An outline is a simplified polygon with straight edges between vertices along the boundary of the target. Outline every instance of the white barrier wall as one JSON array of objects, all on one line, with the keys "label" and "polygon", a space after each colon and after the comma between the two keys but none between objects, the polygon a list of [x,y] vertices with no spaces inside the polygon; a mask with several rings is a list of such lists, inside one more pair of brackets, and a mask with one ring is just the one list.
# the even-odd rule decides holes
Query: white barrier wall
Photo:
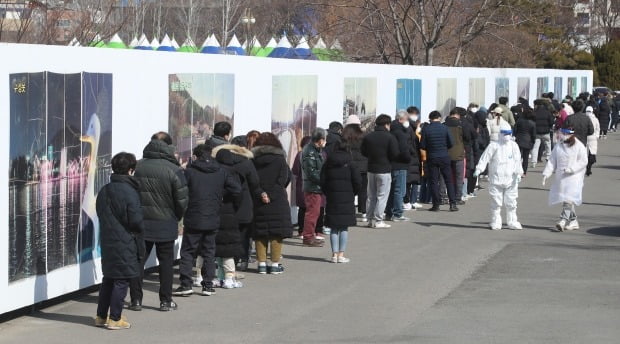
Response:
[{"label": "white barrier wall", "polygon": [[[415,105],[421,108],[423,116],[436,109],[444,111],[455,104],[464,107],[473,99],[487,106],[497,101],[496,95],[508,94],[510,104],[516,103],[518,95],[526,95],[531,101],[542,91],[555,91],[558,98],[592,89],[592,72],[571,70],[457,68],[339,63],[246,57],[72,47],[0,44],[0,136],[6,140],[0,147],[0,159],[5,172],[0,174],[0,185],[9,189],[0,196],[0,247],[0,294],[5,295],[0,302],[0,314],[95,284],[101,279],[96,237],[98,224],[90,203],[109,172],[109,156],[120,151],[129,151],[139,156],[152,133],[162,130],[186,135],[188,147],[212,125],[206,119],[234,117],[234,134],[239,135],[252,130],[273,131],[290,141],[285,146],[291,157],[297,149],[298,139],[316,125],[325,127],[333,120],[343,121],[343,114],[356,113],[370,121],[373,115],[383,113],[393,115],[398,106]],[[181,112],[191,119],[176,119]]]}]

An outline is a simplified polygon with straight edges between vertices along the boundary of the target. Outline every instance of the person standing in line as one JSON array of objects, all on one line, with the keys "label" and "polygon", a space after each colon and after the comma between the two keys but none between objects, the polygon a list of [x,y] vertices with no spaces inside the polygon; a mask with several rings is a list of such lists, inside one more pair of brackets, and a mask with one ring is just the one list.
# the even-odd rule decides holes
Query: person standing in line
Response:
[{"label": "person standing in line", "polygon": [[[548,99],[538,99],[533,102],[535,107],[534,112],[536,127],[536,139],[531,154],[531,165],[534,169],[539,161],[538,157],[541,143],[544,145],[543,156],[547,161],[551,151],[551,141],[550,134],[554,121],[553,113],[549,109],[549,107],[553,108]],[[576,113],[577,109],[575,109]]]},{"label": "person standing in line", "polygon": [[351,115],[347,118],[345,127],[342,136],[344,145],[352,157],[352,164],[357,168],[360,173],[361,179],[361,187],[357,194],[357,209],[361,216],[361,222],[367,222],[367,209],[368,161],[366,157],[362,155],[361,150],[362,141],[364,137],[364,133],[361,127],[361,121],[357,115]]},{"label": "person standing in line", "polygon": [[228,144],[231,138],[232,126],[230,123],[222,121],[215,124],[214,127],[213,134],[209,140],[212,146],[215,147],[220,146],[218,145]]},{"label": "person standing in line", "polygon": [[555,172],[555,179],[551,187],[549,195],[549,205],[562,203],[562,211],[560,215],[560,220],[556,223],[555,227],[557,231],[562,232],[568,230],[578,230],[579,228],[575,207],[582,204],[582,192],[584,184],[584,177],[588,162],[587,151],[586,147],[578,140],[571,129],[565,128],[561,130],[562,134],[561,140],[555,147],[543,172],[543,178],[542,185],[544,186],[548,178]]},{"label": "person standing in line", "polygon": [[459,210],[456,204],[455,191],[455,187],[453,182],[450,157],[448,151],[454,145],[454,141],[447,127],[441,123],[441,113],[434,111],[429,114],[430,124],[426,125],[422,131],[422,137],[420,145],[422,149],[426,150],[428,167],[430,174],[432,193],[432,198],[433,206],[428,210],[436,212],[440,210],[441,198],[439,180],[441,175],[446,185],[450,207],[450,211],[457,211]]},{"label": "person standing in line", "polygon": [[391,122],[390,132],[397,141],[399,153],[396,159],[391,162],[392,171],[391,174],[391,186],[385,212],[389,221],[400,222],[411,220],[403,215],[404,208],[403,205],[407,183],[407,177],[412,154],[413,146],[412,137],[409,119],[409,114],[405,111],[399,111],[396,115],[395,120]]},{"label": "person standing in line", "polygon": [[509,125],[505,125],[501,130],[499,140],[491,142],[482,155],[474,173],[477,177],[481,173],[488,167],[489,184],[488,188],[491,199],[491,220],[489,225],[491,230],[500,230],[502,227],[502,219],[501,215],[502,207],[506,208],[506,222],[509,228],[514,230],[518,230],[522,229],[522,225],[518,222],[517,213],[518,185],[523,174],[522,164],[520,151],[518,145],[512,140],[512,131]]},{"label": "person standing in line", "polygon": [[[258,174],[261,188],[265,193],[260,200],[254,200],[254,226],[253,237],[255,241],[259,274],[280,274],[284,272],[284,268],[281,263],[283,239],[292,237],[293,230],[291,220],[290,206],[286,189],[290,182],[292,175],[286,160],[286,155],[281,143],[273,133],[265,132],[257,138],[255,146],[252,150],[254,157],[253,161]],[[270,248],[271,265],[267,267],[267,249]]]},{"label": "person standing in line", "polygon": [[[583,113],[584,109],[584,103],[580,100],[576,100],[573,105],[575,112],[573,115],[568,116],[565,122],[563,128],[567,128],[572,130],[577,139],[580,140],[583,145],[587,145],[587,136],[594,134],[600,134],[594,131],[594,127],[591,121],[588,116]],[[563,140],[559,140],[560,142]]]},{"label": "person standing in line", "polygon": [[422,207],[418,202],[419,192],[422,174],[419,145],[419,138],[418,133],[420,124],[419,117],[419,111],[416,107],[412,106],[406,109],[409,116],[410,127],[409,130],[409,134],[411,138],[412,145],[411,156],[411,161],[408,168],[407,179],[407,184],[405,193],[403,209],[405,210],[418,209]]},{"label": "person standing in line", "polygon": [[344,143],[336,143],[333,148],[332,152],[329,154],[321,171],[321,185],[326,197],[326,207],[325,224],[331,228],[330,239],[332,250],[332,256],[331,261],[334,263],[347,263],[351,260],[344,256],[348,239],[348,227],[357,225],[354,199],[361,187],[361,177],[359,172],[353,163],[352,157]]},{"label": "person standing in line", "polygon": [[612,132],[616,132],[617,130],[617,126],[620,121],[620,91],[616,91],[615,94],[614,98],[611,100],[611,104],[613,104],[612,111],[611,121],[610,126],[610,131]]},{"label": "person standing in line", "polygon": [[375,121],[375,130],[367,134],[362,141],[361,150],[362,155],[368,159],[368,186],[367,191],[368,195],[367,210],[369,221],[368,225],[372,228],[390,228],[391,226],[383,221],[384,214],[390,191],[391,177],[391,162],[395,160],[399,154],[399,149],[398,144],[394,136],[389,133],[390,127],[391,117],[385,114],[380,114]]},{"label": "person standing in line", "polygon": [[508,103],[508,97],[499,97],[498,103],[499,101],[498,107],[502,109],[501,114],[503,119],[508,122],[511,126],[512,128],[515,124],[515,121],[514,116],[512,112],[507,105]]},{"label": "person standing in line", "polygon": [[303,238],[303,245],[309,247],[323,247],[323,241],[316,238],[316,225],[320,215],[322,200],[322,190],[320,184],[320,173],[323,163],[323,156],[320,151],[325,147],[327,134],[325,130],[321,128],[316,128],[313,132],[310,143],[303,149],[301,160],[301,166],[303,178],[303,187],[306,210],[304,221]]},{"label": "person standing in line", "polygon": [[596,158],[598,145],[598,141],[600,129],[600,125],[598,120],[594,114],[592,107],[587,107],[585,112],[588,117],[591,121],[593,126],[593,133],[587,136],[588,162],[586,170],[586,176],[590,176],[592,173],[592,167],[595,162],[596,164]]},{"label": "person standing in line", "polygon": [[300,145],[301,149],[297,154],[294,160],[292,168],[292,173],[294,177],[295,185],[295,204],[298,208],[297,217],[298,232],[299,238],[304,239],[302,234],[304,226],[304,221],[306,210],[303,188],[303,176],[301,168],[301,157],[303,153],[303,148],[311,142],[311,136],[306,136],[302,138]]},{"label": "person standing in line", "polygon": [[522,161],[523,176],[527,175],[527,171],[529,164],[529,155],[536,139],[536,124],[534,121],[534,115],[531,109],[526,109],[515,125],[515,134],[516,142],[519,147]]},{"label": "person standing in line", "polygon": [[131,279],[139,277],[142,266],[144,248],[140,249],[141,242],[135,238],[144,231],[143,216],[138,188],[138,182],[132,177],[137,164],[135,156],[129,153],[118,153],[111,160],[113,174],[110,178],[110,183],[104,186],[97,196],[96,205],[97,214],[100,221],[101,260],[103,276],[102,284],[100,288],[95,326],[116,330],[130,328],[131,324],[121,317],[125,297]]},{"label": "person standing in line", "polygon": [[183,238],[180,253],[179,273],[180,277],[180,285],[174,292],[174,296],[189,296],[193,294],[192,281],[192,274],[195,260],[199,253],[203,257],[203,263],[201,269],[202,280],[201,284],[202,288],[201,295],[210,296],[215,294],[213,283],[215,275],[216,236],[221,223],[220,216],[222,201],[225,197],[232,197],[239,204],[242,188],[238,177],[224,169],[210,156],[214,147],[212,141],[208,141],[194,148],[193,155],[197,158],[185,171],[189,192],[189,203],[184,218]]},{"label": "person standing in line", "polygon": [[607,135],[608,128],[610,121],[611,107],[609,102],[607,93],[600,93],[597,100],[599,107],[598,118],[600,127],[599,138],[606,139]]},{"label": "person standing in line", "polygon": [[[184,174],[174,153],[175,149],[172,143],[172,139],[168,133],[158,132],[152,136],[150,141],[143,151],[143,159],[138,162],[135,173],[135,178],[139,181],[140,193],[144,218],[145,262],[154,246],[159,264],[159,272],[160,288],[159,292],[160,304],[160,311],[169,311],[177,309],[177,305],[172,299],[174,252],[174,244],[179,235],[179,222],[183,216],[188,205],[188,190]],[[143,268],[140,277],[132,279],[130,287],[131,302],[130,309],[137,311],[141,310],[143,294],[142,290],[143,276]]]},{"label": "person standing in line", "polygon": [[336,143],[340,143],[342,140],[343,125],[340,122],[334,121],[329,124],[327,132],[326,140],[326,144],[324,148],[324,152],[328,155],[332,152]]},{"label": "person standing in line", "polygon": [[453,108],[450,112],[444,123],[448,129],[453,140],[453,145],[448,151],[451,162],[452,178],[455,188],[455,194],[456,204],[464,206],[465,202],[463,199],[463,189],[465,166],[465,156],[466,152],[465,147],[465,142],[471,142],[470,132],[464,129],[459,108]]}]

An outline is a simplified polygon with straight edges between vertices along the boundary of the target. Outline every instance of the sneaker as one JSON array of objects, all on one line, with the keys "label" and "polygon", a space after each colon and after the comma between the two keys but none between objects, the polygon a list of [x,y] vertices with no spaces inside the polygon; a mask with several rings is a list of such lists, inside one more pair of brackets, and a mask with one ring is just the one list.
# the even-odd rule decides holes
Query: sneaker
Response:
[{"label": "sneaker", "polygon": [[223,285],[222,283],[222,288],[227,289],[232,289],[239,288],[243,287],[243,284],[231,278],[232,279],[228,279],[224,280]]},{"label": "sneaker", "polygon": [[459,209],[456,205],[457,204],[451,204],[450,207],[449,211],[450,210],[451,212],[455,212],[460,210]]},{"label": "sneaker", "polygon": [[412,210],[413,208],[412,204],[410,203],[404,203],[403,206],[403,210],[407,211],[408,210]]},{"label": "sneaker", "polygon": [[104,318],[102,317],[96,316],[95,321],[95,326],[98,327],[107,327],[109,319],[108,318]]},{"label": "sneaker", "polygon": [[405,217],[401,215],[400,217],[394,217],[393,216],[392,221],[397,222],[405,222],[410,221],[410,218]]},{"label": "sneaker", "polygon": [[132,325],[124,319],[122,318],[117,321],[115,321],[110,319],[108,323],[107,328],[110,330],[114,330],[129,329]]},{"label": "sneaker", "polygon": [[471,193],[467,195],[469,199],[470,198],[474,198],[478,196],[474,193]]},{"label": "sneaker", "polygon": [[565,226],[565,230],[571,231],[580,229],[579,228],[579,224],[577,220],[573,220],[572,222],[571,220],[569,224]]},{"label": "sneaker", "polygon": [[159,310],[164,312],[167,311],[177,310],[178,306],[174,301],[169,301],[167,302],[165,301],[160,303],[160,308]]},{"label": "sneaker", "polygon": [[325,241],[325,237],[318,235],[316,237],[315,235],[315,240],[324,241]]},{"label": "sneaker", "polygon": [[196,287],[200,287],[202,284],[202,276],[196,276],[198,277],[193,277],[193,286]]},{"label": "sneaker", "polygon": [[413,203],[412,206],[414,209],[418,209],[423,208],[423,205],[419,203],[415,202],[417,203]]},{"label": "sneaker", "polygon": [[336,256],[332,256],[331,261],[333,263],[338,263],[338,257]]},{"label": "sneaker", "polygon": [[557,222],[555,227],[557,231],[562,232],[565,230],[566,224],[566,220],[563,219],[558,222]]},{"label": "sneaker", "polygon": [[219,279],[216,278],[212,280],[212,287],[215,288],[221,288],[223,284]]},{"label": "sneaker", "polygon": [[458,205],[464,205],[467,203],[463,200],[460,200],[455,203]]},{"label": "sneaker", "polygon": [[174,290],[172,294],[175,296],[189,296],[193,294],[193,290],[191,287],[179,286],[178,288]]},{"label": "sneaker", "polygon": [[282,264],[277,264],[279,265],[273,265],[269,267],[268,266],[268,270],[269,274],[278,275],[283,273],[284,272],[284,268]]},{"label": "sneaker", "polygon": [[350,261],[350,259],[342,256],[337,258],[338,263],[349,263]]},{"label": "sneaker", "polygon": [[360,222],[367,222],[368,220],[367,216],[364,212],[359,219]]},{"label": "sneaker", "polygon": [[265,265],[259,265],[258,268],[258,273],[261,274],[267,274],[267,266]]},{"label": "sneaker", "polygon": [[137,300],[133,300],[128,308],[129,310],[136,311],[141,311],[142,309],[141,301]]},{"label": "sneaker", "polygon": [[523,228],[520,222],[516,222],[508,224],[508,228],[512,230],[522,230]]},{"label": "sneaker", "polygon": [[370,228],[374,228],[375,222],[377,222],[373,219],[372,219],[368,221],[368,225],[366,225]]},{"label": "sneaker", "polygon": [[391,225],[387,224],[386,223],[382,221],[379,221],[374,224],[373,228],[382,229],[391,228]]},{"label": "sneaker", "polygon": [[494,231],[498,231],[502,229],[501,225],[494,224],[490,224],[490,230]]},{"label": "sneaker", "polygon": [[201,294],[203,296],[211,296],[216,294],[216,290],[212,287],[209,287],[205,285],[207,284],[203,284]]},{"label": "sneaker", "polygon": [[315,239],[307,241],[305,240],[304,239],[303,246],[308,247],[323,247],[324,245],[324,241],[323,241]]}]

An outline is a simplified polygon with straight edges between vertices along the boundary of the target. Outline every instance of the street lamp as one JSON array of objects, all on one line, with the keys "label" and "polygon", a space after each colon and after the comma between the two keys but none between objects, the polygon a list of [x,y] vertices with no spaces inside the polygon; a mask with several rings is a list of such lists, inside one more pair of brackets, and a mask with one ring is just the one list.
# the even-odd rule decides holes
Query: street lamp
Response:
[{"label": "street lamp", "polygon": [[252,51],[253,42],[254,41],[250,42],[250,38],[251,26],[256,23],[256,20],[252,13],[251,9],[250,8],[246,8],[241,18],[241,23],[245,25],[246,37],[246,54],[250,56],[251,49]]}]

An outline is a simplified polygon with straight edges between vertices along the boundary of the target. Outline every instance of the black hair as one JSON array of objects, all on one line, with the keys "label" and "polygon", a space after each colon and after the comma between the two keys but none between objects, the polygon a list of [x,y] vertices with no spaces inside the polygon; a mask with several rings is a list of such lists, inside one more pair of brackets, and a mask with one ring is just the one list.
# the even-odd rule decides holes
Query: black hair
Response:
[{"label": "black hair", "polygon": [[407,113],[412,114],[419,114],[420,112],[418,108],[414,106],[411,106],[406,109]]},{"label": "black hair", "polygon": [[304,136],[301,140],[300,145],[302,148],[304,147],[312,141],[312,140],[311,136]]},{"label": "black hair", "polygon": [[113,174],[124,175],[129,175],[130,170],[135,170],[137,163],[135,155],[131,153],[121,152],[113,157],[111,161],[112,168]]},{"label": "black hair", "polygon": [[572,106],[575,113],[582,112],[585,108],[585,104],[582,99],[578,99],[574,101],[573,101],[571,106]]},{"label": "black hair", "polygon": [[554,96],[555,96],[553,92],[548,92],[547,95],[548,98],[552,100],[553,98],[554,100]]},{"label": "black hair", "polygon": [[312,142],[316,142],[315,143],[323,139],[326,139],[327,135],[325,129],[321,128],[315,128],[313,131],[311,136]]},{"label": "black hair", "polygon": [[493,111],[494,109],[498,107],[498,104],[497,103],[493,103],[489,106],[488,111],[489,113]]},{"label": "black hair", "polygon": [[523,117],[526,119],[531,120],[535,120],[536,117],[532,109],[530,108],[524,108],[523,113]]},{"label": "black hair", "polygon": [[166,132],[161,131],[152,135],[151,140],[157,140],[162,141],[169,145],[172,145],[172,139],[170,135]]},{"label": "black hair", "polygon": [[246,135],[235,136],[231,141],[231,145],[232,144],[242,147],[247,147],[247,139]]},{"label": "black hair", "polygon": [[343,125],[340,122],[334,121],[329,124],[329,130],[336,131],[340,131],[343,129]]},{"label": "black hair", "polygon": [[498,102],[502,105],[506,105],[508,102],[508,98],[506,97],[499,97]]},{"label": "black hair", "polygon": [[384,126],[390,124],[391,122],[392,121],[390,116],[386,114],[381,114],[376,118],[375,123],[378,126]]},{"label": "black hair", "polygon": [[432,111],[429,115],[429,119],[432,120],[438,119],[442,117],[441,113],[438,111]]},{"label": "black hair", "polygon": [[226,136],[226,135],[230,135],[232,128],[231,124],[227,122],[222,121],[215,124],[214,129],[214,135],[222,138]]},{"label": "black hair", "polygon": [[211,155],[213,148],[213,144],[208,139],[205,143],[197,145],[193,150],[193,154],[197,159],[202,160],[203,160],[207,158]]}]

